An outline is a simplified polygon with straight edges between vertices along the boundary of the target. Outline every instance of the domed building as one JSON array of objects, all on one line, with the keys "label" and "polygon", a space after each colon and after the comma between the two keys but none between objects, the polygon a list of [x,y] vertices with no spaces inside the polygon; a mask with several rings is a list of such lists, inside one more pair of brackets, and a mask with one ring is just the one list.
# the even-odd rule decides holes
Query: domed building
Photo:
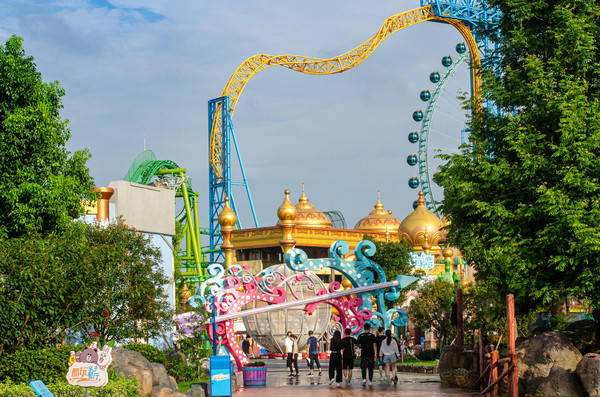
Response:
[{"label": "domed building", "polygon": [[407,241],[413,246],[414,252],[418,253],[422,251],[433,254],[437,257],[441,257],[442,251],[440,244],[445,243],[445,236],[444,223],[438,218],[436,214],[426,208],[422,190],[419,192],[419,197],[417,201],[417,207],[407,216],[402,221],[399,226],[398,231],[400,238]]},{"label": "domed building", "polygon": [[[385,240],[388,241],[397,233],[398,228],[400,225],[400,221],[392,215],[392,211],[386,211],[381,201],[380,195],[378,192],[378,198],[373,210],[366,216],[358,221],[354,227],[355,230],[360,230],[365,232],[365,234],[369,234],[374,233],[378,235],[383,234],[385,235]],[[392,240],[398,241],[397,236]]]}]

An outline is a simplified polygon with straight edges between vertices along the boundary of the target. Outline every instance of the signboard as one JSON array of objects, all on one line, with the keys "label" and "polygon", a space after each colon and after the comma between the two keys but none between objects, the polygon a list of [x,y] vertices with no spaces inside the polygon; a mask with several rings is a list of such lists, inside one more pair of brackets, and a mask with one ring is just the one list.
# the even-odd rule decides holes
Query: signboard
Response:
[{"label": "signboard", "polygon": [[108,376],[107,369],[112,360],[111,352],[112,348],[108,346],[104,346],[102,350],[98,350],[95,341],[89,346],[82,351],[78,352],[71,352],[71,356],[69,362],[70,364],[66,378],[69,384],[84,387],[104,387],[108,381]]},{"label": "signboard", "polygon": [[219,396],[231,396],[231,364],[229,355],[225,356],[210,356],[210,386],[211,390],[210,395],[214,397]]},{"label": "signboard", "polygon": [[432,254],[427,254],[423,251],[418,254],[414,252],[410,252],[411,258],[411,267],[413,268],[413,272],[417,271],[421,271],[425,273],[425,277],[427,277],[429,273],[435,266],[435,256]]},{"label": "signboard", "polygon": [[34,391],[38,396],[45,397],[55,397],[41,380],[34,380],[36,381],[31,381],[30,380],[29,385]]}]

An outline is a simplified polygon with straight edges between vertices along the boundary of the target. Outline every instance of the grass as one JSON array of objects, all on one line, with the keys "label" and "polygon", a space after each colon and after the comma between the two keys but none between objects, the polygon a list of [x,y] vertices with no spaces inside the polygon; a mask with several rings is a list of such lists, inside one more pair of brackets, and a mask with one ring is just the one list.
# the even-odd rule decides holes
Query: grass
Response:
[{"label": "grass", "polygon": [[208,383],[210,379],[206,378],[199,378],[199,379],[191,381],[183,381],[178,383],[178,387],[180,392],[183,393],[187,392],[193,383],[198,383],[203,382]]}]

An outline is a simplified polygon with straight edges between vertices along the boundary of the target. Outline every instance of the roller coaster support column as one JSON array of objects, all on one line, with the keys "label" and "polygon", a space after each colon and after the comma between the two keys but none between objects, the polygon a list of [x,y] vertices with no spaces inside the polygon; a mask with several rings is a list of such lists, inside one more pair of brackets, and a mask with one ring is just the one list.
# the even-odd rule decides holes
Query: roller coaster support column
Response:
[{"label": "roller coaster support column", "polygon": [[[246,190],[255,226],[258,228],[258,224],[249,187],[247,181],[243,164],[237,144],[230,116],[230,101],[229,96],[223,96],[208,101],[209,158],[209,231],[210,249],[217,249],[223,242],[218,221],[218,217],[224,207],[225,197],[229,197],[233,211],[238,214],[234,197],[232,193],[232,185],[244,186]],[[232,182],[231,169],[231,142],[232,138],[242,177],[242,182]],[[211,262],[223,262],[225,258],[222,252],[211,252],[209,258]],[[211,154],[212,133],[221,137],[219,146],[212,149],[216,152]],[[242,227],[238,216],[237,229]],[[215,119],[215,115],[220,115],[220,119]],[[218,159],[211,164],[213,158]],[[213,123],[218,127],[213,129]]]}]

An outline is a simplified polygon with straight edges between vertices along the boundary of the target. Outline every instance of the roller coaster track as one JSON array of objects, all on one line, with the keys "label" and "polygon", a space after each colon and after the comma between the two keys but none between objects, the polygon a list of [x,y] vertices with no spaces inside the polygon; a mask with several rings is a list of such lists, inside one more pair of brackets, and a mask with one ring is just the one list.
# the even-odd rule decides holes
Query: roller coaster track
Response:
[{"label": "roller coaster track", "polygon": [[[317,75],[326,75],[344,72],[358,65],[368,58],[374,51],[386,38],[403,29],[427,21],[435,21],[447,23],[455,27],[464,38],[470,51],[472,67],[473,97],[477,109],[479,101],[480,81],[478,70],[480,63],[479,49],[470,29],[462,21],[445,17],[436,16],[431,5],[427,5],[422,7],[394,15],[387,19],[376,34],[363,43],[347,52],[333,58],[325,59],[294,55],[277,55],[257,54],[245,60],[236,70],[227,83],[221,95],[229,97],[229,116],[232,117],[241,94],[249,79],[264,69],[274,66],[281,66],[302,73]],[[212,169],[217,179],[222,179],[224,174],[222,123],[222,109],[218,106],[214,115],[211,132],[209,161]]]}]

